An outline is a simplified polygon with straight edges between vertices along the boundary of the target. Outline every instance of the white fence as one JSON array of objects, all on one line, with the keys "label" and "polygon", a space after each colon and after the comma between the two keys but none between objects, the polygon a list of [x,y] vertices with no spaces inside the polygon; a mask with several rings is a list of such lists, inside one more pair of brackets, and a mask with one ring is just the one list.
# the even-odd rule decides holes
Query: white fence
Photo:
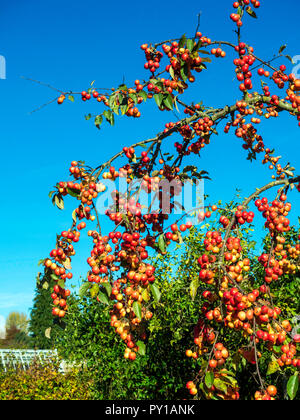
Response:
[{"label": "white fence", "polygon": [[[4,369],[6,371],[11,368],[18,369],[16,368],[26,369],[35,361],[43,362],[57,356],[56,350],[22,350],[4,349],[0,349],[0,369]],[[60,370],[64,372],[63,364],[61,364]]]}]

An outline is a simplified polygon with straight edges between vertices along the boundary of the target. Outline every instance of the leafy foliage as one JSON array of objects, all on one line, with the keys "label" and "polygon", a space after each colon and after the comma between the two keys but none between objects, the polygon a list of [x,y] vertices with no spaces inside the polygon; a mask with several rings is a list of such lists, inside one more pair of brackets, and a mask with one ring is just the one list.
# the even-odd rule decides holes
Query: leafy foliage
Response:
[{"label": "leafy foliage", "polygon": [[35,295],[33,302],[33,305],[30,316],[29,330],[31,337],[31,343],[34,348],[43,349],[50,349],[54,347],[55,336],[62,330],[54,324],[51,328],[51,333],[50,338],[47,338],[45,334],[46,329],[52,324],[53,318],[51,314],[51,310],[52,300],[48,288],[52,286],[52,288],[54,283],[53,279],[47,287],[43,287],[43,282],[38,283],[36,288]]},{"label": "leafy foliage", "polygon": [[71,369],[65,374],[59,371],[59,363],[56,359],[41,364],[35,363],[26,371],[21,369],[17,370],[13,369],[6,372],[0,370],[0,400],[86,400],[91,398],[91,392],[93,384],[89,377],[84,372],[74,368]]}]

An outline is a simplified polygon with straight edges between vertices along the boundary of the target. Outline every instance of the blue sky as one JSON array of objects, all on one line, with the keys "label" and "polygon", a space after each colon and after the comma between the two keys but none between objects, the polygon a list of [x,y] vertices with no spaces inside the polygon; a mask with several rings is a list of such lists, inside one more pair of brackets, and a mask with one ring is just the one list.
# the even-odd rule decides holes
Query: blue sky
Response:
[{"label": "blue sky", "polygon": [[[154,42],[194,33],[198,12],[202,11],[200,31],[213,39],[235,41],[232,23],[228,17],[232,10],[232,1],[193,2],[186,5],[178,0],[162,2],[158,5],[134,1],[129,2],[111,2],[66,0],[60,1],[15,0],[1,5],[0,16],[0,54],[6,58],[7,78],[0,81],[0,108],[2,194],[0,196],[0,205],[2,217],[0,247],[0,318],[13,310],[28,312],[31,306],[39,260],[47,255],[54,245],[55,234],[69,226],[72,203],[67,203],[65,212],[61,212],[52,206],[47,194],[57,181],[65,180],[71,160],[84,160],[91,166],[99,164],[117,152],[123,147],[152,136],[161,130],[166,122],[174,121],[173,114],[154,111],[150,103],[141,108],[143,118],[137,120],[125,118],[118,119],[115,128],[105,127],[100,132],[84,119],[84,114],[97,112],[97,103],[69,102],[60,107],[52,104],[38,112],[30,112],[55,97],[55,91],[22,79],[21,76],[39,80],[63,90],[81,91],[88,88],[91,81],[96,80],[96,85],[102,87],[116,86],[124,80],[130,85],[136,78],[143,79],[147,74],[143,68],[144,58],[139,46],[145,42]],[[213,199],[231,200],[237,188],[241,188],[243,197],[270,180],[270,171],[258,162],[251,163],[245,160],[245,153],[232,133],[226,136],[221,133],[195,162],[210,172],[213,181],[204,187]],[[271,0],[262,2],[262,7],[258,10],[259,20],[247,18],[243,27],[244,39],[255,46],[257,55],[270,59],[283,43],[288,43],[287,52],[292,56],[299,54],[298,25],[300,6],[299,1],[288,1]],[[215,60],[209,71],[202,74],[192,93],[187,92],[185,100],[204,101],[207,105],[222,106],[232,103],[239,93],[237,84],[233,80],[232,56],[228,53],[228,60]],[[290,162],[299,168],[299,129],[295,120],[287,115],[275,121],[269,121],[260,127],[265,143],[273,147]],[[86,272],[87,241],[83,241],[74,264],[75,283]],[[291,198],[295,203],[291,220],[295,221],[300,207],[296,204],[297,196],[293,191]],[[293,65],[284,59],[290,73]]]}]

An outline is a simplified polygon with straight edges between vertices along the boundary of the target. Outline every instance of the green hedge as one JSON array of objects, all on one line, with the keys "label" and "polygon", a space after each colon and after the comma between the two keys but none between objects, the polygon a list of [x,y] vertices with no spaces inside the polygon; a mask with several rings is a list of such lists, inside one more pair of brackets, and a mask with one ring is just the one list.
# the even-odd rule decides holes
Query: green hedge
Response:
[{"label": "green hedge", "polygon": [[0,400],[88,400],[93,398],[92,395],[93,383],[87,374],[77,369],[71,369],[65,374],[58,371],[59,363],[54,360],[39,364],[33,364],[28,370],[16,369],[12,369],[8,371],[0,370]]}]

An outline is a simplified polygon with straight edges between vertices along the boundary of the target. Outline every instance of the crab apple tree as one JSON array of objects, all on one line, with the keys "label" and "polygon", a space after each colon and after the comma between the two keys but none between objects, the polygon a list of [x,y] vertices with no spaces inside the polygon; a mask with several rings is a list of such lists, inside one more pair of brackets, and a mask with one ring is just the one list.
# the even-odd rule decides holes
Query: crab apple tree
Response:
[{"label": "crab apple tree", "polygon": [[[300,177],[294,168],[265,143],[261,127],[262,120],[271,120],[289,113],[291,125],[300,125],[300,80],[287,72],[283,45],[276,57],[279,66],[256,55],[255,46],[249,44],[241,29],[248,19],[255,18],[261,2],[254,0],[238,0],[225,18],[233,21],[236,36],[234,42],[214,40],[197,29],[194,36],[141,44],[141,52],[145,59],[144,66],[129,85],[124,83],[111,89],[96,87],[94,83],[80,92],[62,91],[57,99],[58,104],[78,98],[89,105],[93,102],[97,110],[95,115],[87,114],[85,119],[92,120],[99,131],[105,123],[113,126],[118,118],[142,118],[143,103],[151,100],[154,107],[170,115],[170,121],[151,138],[126,145],[106,162],[92,168],[81,161],[72,161],[69,167],[69,179],[58,181],[50,195],[53,203],[62,211],[66,197],[75,202],[70,225],[57,235],[56,244],[43,261],[45,276],[55,281],[51,296],[53,300],[53,315],[60,323],[68,314],[68,300],[70,293],[66,284],[73,276],[71,263],[82,235],[86,232],[92,243],[87,255],[87,276],[80,289],[80,295],[88,294],[110,308],[110,326],[124,343],[124,358],[131,362],[145,354],[149,330],[148,326],[164,290],[160,290],[152,257],[180,245],[194,228],[185,211],[178,219],[173,215],[186,178],[195,183],[208,178],[208,172],[198,169],[197,159],[218,133],[233,133],[237,140],[236,147],[241,147],[248,160],[260,159],[271,177],[263,185],[253,186],[253,194],[224,212],[215,203],[194,211],[201,222],[217,216],[214,228],[207,228],[198,260],[198,283],[206,289],[199,296],[199,321],[194,327],[194,340],[183,351],[183,356],[195,360],[197,367],[194,376],[185,385],[191,398],[239,400],[242,385],[235,378],[232,353],[224,343],[228,331],[238,333],[245,343],[236,351],[256,370],[257,390],[252,398],[258,400],[275,400],[278,390],[268,377],[261,375],[260,362],[265,353],[273,353],[272,371],[285,372],[290,376],[287,393],[292,400],[297,391],[300,362],[299,353],[299,334],[293,334],[292,322],[275,299],[271,288],[290,275],[299,273],[300,244],[298,235],[291,239],[290,213],[294,209],[288,197],[292,189],[300,191]],[[235,103],[221,107],[211,107],[199,102],[185,103],[184,92],[198,82],[201,87],[201,73],[209,71],[215,60],[229,60],[238,89]],[[240,232],[259,219],[264,220],[264,228],[269,239],[268,248],[254,258],[263,272],[261,284],[254,286],[249,279],[253,269],[248,244]],[[131,186],[138,180],[137,187],[122,191],[116,188],[111,192],[112,205],[101,215],[97,210],[97,200],[107,193],[106,181],[120,181]],[[170,212],[165,212],[160,186],[162,181],[172,182],[173,188],[168,196]],[[157,210],[145,209],[141,202],[141,193],[155,196],[159,204]],[[176,137],[173,156],[165,151],[166,139]],[[187,157],[193,157],[195,165],[183,166]],[[112,227],[109,231],[102,231],[107,219]],[[265,196],[273,192],[272,200]],[[174,119],[182,111],[183,117]]]}]

